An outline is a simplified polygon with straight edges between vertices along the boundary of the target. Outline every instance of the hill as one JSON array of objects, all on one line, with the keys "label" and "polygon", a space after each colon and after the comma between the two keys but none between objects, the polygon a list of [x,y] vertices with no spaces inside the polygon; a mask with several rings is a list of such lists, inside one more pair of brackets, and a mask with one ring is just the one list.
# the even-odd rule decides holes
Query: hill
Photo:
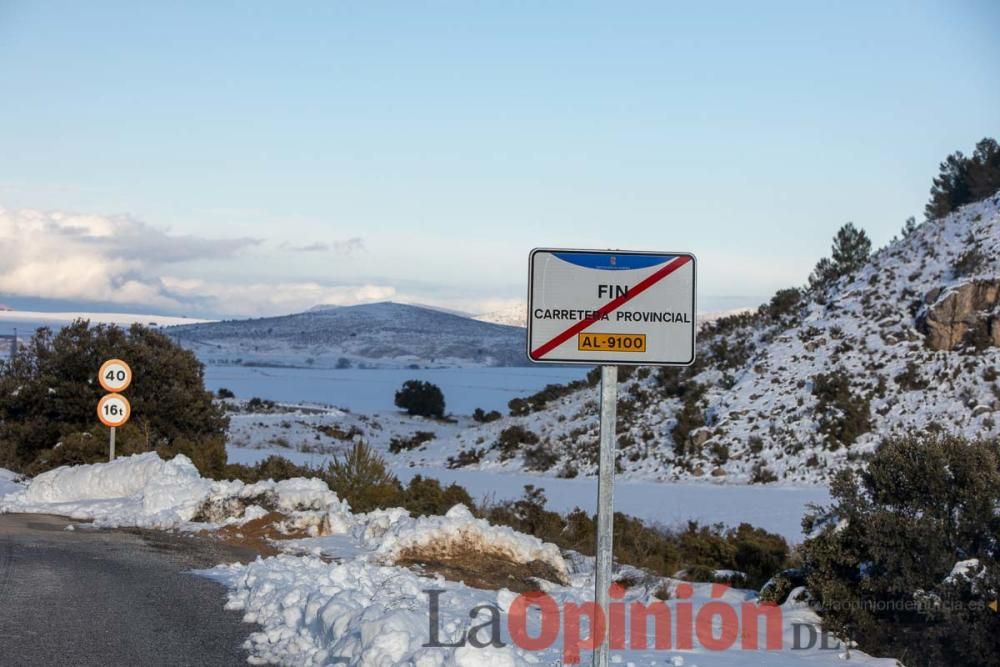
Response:
[{"label": "hill", "polygon": [[326,368],[357,366],[399,368],[413,365],[425,367],[500,366],[526,365],[524,331],[516,328],[481,322],[465,317],[426,308],[389,302],[313,310],[292,315],[245,320],[236,320],[169,328],[166,332],[183,345],[194,350],[204,362],[216,364],[296,366]]},{"label": "hill", "polygon": [[[619,408],[619,464],[624,475],[656,479],[702,478],[734,482],[819,482],[845,465],[859,465],[885,435],[901,431],[953,432],[972,437],[997,436],[1000,400],[1000,197],[999,193],[938,220],[928,221],[871,256],[860,269],[822,289],[784,291],[757,311],[722,318],[704,327],[698,342],[698,361],[690,369],[622,369]],[[441,462],[452,456],[452,464],[524,469],[566,476],[595,473],[598,431],[596,386],[554,388],[514,407],[523,416],[509,417],[470,430],[450,442],[413,454],[413,458]]]}]

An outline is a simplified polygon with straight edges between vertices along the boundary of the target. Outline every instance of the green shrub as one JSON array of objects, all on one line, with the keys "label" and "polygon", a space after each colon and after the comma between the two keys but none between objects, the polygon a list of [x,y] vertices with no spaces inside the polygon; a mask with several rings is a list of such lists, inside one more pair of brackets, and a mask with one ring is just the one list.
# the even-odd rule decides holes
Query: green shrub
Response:
[{"label": "green shrub", "polygon": [[[225,464],[224,438],[229,419],[204,386],[203,367],[196,357],[160,332],[135,324],[127,330],[111,325],[90,326],[87,320],[77,320],[54,334],[47,328],[38,329],[11,363],[0,365],[0,444],[8,468],[38,472],[66,460],[87,463],[107,460],[107,429],[95,428],[95,407],[103,392],[95,378],[102,361],[119,357],[131,365],[135,379],[125,392],[133,411],[127,427],[120,430],[121,442],[117,451],[157,451],[166,456],[180,452],[190,456],[204,476],[220,475]],[[69,436],[94,431],[96,441],[104,440],[103,449]],[[68,448],[62,454],[53,451],[60,440]]]},{"label": "green shrub", "polygon": [[831,445],[848,447],[854,443],[859,436],[871,430],[870,402],[868,398],[851,392],[848,372],[836,371],[830,374],[821,373],[814,376],[812,392],[818,399],[817,411],[820,417],[819,429]]},{"label": "green shrub", "polygon": [[415,380],[406,380],[399,391],[395,392],[394,402],[396,406],[406,410],[409,415],[415,415],[427,417],[441,418],[444,416],[445,404],[444,396],[440,388],[430,382]]},{"label": "green shrub", "polygon": [[[803,545],[803,557],[808,576],[808,587],[828,628],[843,635],[849,632],[864,651],[877,655],[892,655],[911,667],[1000,665],[1000,616],[984,608],[1000,592],[1000,542],[1000,447],[993,441],[969,442],[956,437],[907,436],[883,441],[864,472],[841,471],[831,486],[832,506],[812,509],[802,524],[810,538]],[[948,580],[955,562],[978,558],[983,570],[971,581],[962,576]]]},{"label": "green shrub", "polygon": [[503,430],[492,447],[499,450],[501,461],[508,460],[514,457],[519,449],[523,446],[528,445],[534,445],[538,444],[540,440],[537,434],[519,425],[513,425]]},{"label": "green shrub", "polygon": [[391,453],[396,454],[415,449],[435,438],[435,433],[427,431],[417,431],[407,438],[400,436],[393,436],[390,440],[388,449]]},{"label": "green shrub", "polygon": [[475,503],[465,488],[453,483],[444,488],[438,480],[418,475],[412,478],[402,493],[402,506],[416,516],[431,515],[442,515],[457,504],[463,504],[471,509],[475,509]]},{"label": "green shrub", "polygon": [[342,457],[337,457],[329,464],[323,476],[330,488],[337,493],[340,498],[347,500],[354,512],[367,512],[377,508],[398,506],[402,489],[398,479],[388,471],[385,461],[366,443],[358,442]]},{"label": "green shrub", "polygon": [[473,420],[479,423],[488,423],[499,420],[502,416],[500,412],[496,410],[492,410],[488,412],[483,411],[482,408],[476,408],[472,416]]}]

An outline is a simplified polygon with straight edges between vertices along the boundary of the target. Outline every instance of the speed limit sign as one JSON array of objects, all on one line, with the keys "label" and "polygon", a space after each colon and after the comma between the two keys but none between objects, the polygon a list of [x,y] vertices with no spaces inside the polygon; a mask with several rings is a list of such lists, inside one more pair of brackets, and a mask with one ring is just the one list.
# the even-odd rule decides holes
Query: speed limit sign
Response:
[{"label": "speed limit sign", "polygon": [[104,396],[100,399],[97,408],[97,413],[100,420],[104,425],[112,428],[122,426],[129,420],[131,409],[129,401],[123,396],[119,394],[112,393]]},{"label": "speed limit sign", "polygon": [[127,363],[119,359],[111,359],[102,364],[98,376],[101,387],[105,390],[112,393],[118,393],[123,391],[128,388],[132,380],[132,371]]}]

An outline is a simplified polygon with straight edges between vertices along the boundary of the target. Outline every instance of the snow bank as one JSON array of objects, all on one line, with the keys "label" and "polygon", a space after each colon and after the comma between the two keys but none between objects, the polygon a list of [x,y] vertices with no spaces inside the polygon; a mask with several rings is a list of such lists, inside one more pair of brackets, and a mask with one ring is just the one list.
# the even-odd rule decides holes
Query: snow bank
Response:
[{"label": "snow bank", "polygon": [[166,462],[153,452],[118,459],[114,462],[58,468],[35,477],[23,488],[19,487],[0,499],[0,512],[57,513],[79,520],[92,520],[96,525],[107,527],[130,526],[165,529],[180,527],[190,522],[206,507],[218,509],[218,523],[244,521],[262,516],[262,508],[253,502],[264,502],[272,509],[288,514],[321,513],[331,532],[347,532],[352,525],[349,506],[338,498],[322,480],[297,478],[276,482],[269,480],[249,485],[239,481],[214,481],[202,478],[189,458],[181,454]]},{"label": "snow bank", "polygon": [[0,498],[8,494],[21,490],[23,486],[15,481],[19,476],[18,474],[0,467]]},{"label": "snow bank", "polygon": [[164,461],[155,452],[117,459],[109,463],[62,467],[39,475],[31,480],[25,489],[5,497],[0,503],[0,511],[62,514],[78,520],[93,520],[96,524],[106,526],[136,526],[156,528],[173,527],[194,517],[200,504],[211,491],[212,482],[201,478],[191,460],[181,454],[169,461]]},{"label": "snow bank", "polygon": [[[244,611],[244,621],[262,624],[264,630],[253,633],[244,645],[252,653],[251,662],[311,666],[337,664],[336,658],[348,659],[350,665],[417,665],[424,667],[516,667],[533,663],[514,647],[479,649],[468,647],[449,650],[423,647],[428,640],[427,596],[424,590],[447,584],[421,578],[406,569],[370,565],[363,560],[333,565],[315,558],[280,556],[245,565],[227,565],[200,572],[232,589],[226,608]],[[495,600],[495,593],[448,586],[454,589],[442,604],[440,624],[444,636],[453,636],[467,621],[469,608]]]},{"label": "snow bank", "polygon": [[[405,515],[396,517],[381,534],[373,533],[368,526],[369,540],[379,542],[375,554],[383,563],[392,563],[404,552],[415,550],[426,554],[449,555],[454,550],[461,550],[466,553],[489,553],[517,563],[540,561],[552,566],[565,580],[568,576],[567,566],[558,547],[532,536],[517,532],[508,527],[494,526],[482,519],[475,518],[464,505],[459,504],[450,509],[445,516],[429,516],[413,519]],[[380,525],[381,516],[376,519],[376,525]]]}]

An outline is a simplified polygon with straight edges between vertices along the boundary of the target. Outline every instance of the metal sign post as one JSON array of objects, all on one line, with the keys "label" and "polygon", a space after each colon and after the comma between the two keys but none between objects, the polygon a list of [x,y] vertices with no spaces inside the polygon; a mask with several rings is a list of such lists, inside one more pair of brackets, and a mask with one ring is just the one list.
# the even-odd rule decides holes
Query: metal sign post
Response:
[{"label": "metal sign post", "polygon": [[131,409],[129,401],[119,393],[130,387],[132,379],[132,371],[127,363],[119,359],[111,359],[103,363],[98,373],[99,385],[109,393],[100,399],[97,408],[98,417],[101,422],[110,428],[109,445],[109,460],[114,462],[116,454],[116,428],[125,424],[129,420]]},{"label": "metal sign post", "polygon": [[[613,507],[616,437],[617,366],[601,366],[600,443],[598,488],[597,543],[595,589],[595,599],[607,625],[609,618],[609,590],[611,583],[613,559]],[[609,641],[602,641],[595,652],[594,661],[595,667],[608,667],[610,651]]]},{"label": "metal sign post", "polygon": [[[691,253],[562,249],[535,249],[529,256],[527,356],[534,363],[601,365],[600,450],[599,456],[595,599],[608,628],[609,620],[609,598],[613,565],[613,483],[615,471],[617,379],[619,365],[689,366],[695,359],[696,316],[695,258]],[[593,638],[595,645],[593,664],[597,667],[608,667],[610,655],[609,632]]]}]

